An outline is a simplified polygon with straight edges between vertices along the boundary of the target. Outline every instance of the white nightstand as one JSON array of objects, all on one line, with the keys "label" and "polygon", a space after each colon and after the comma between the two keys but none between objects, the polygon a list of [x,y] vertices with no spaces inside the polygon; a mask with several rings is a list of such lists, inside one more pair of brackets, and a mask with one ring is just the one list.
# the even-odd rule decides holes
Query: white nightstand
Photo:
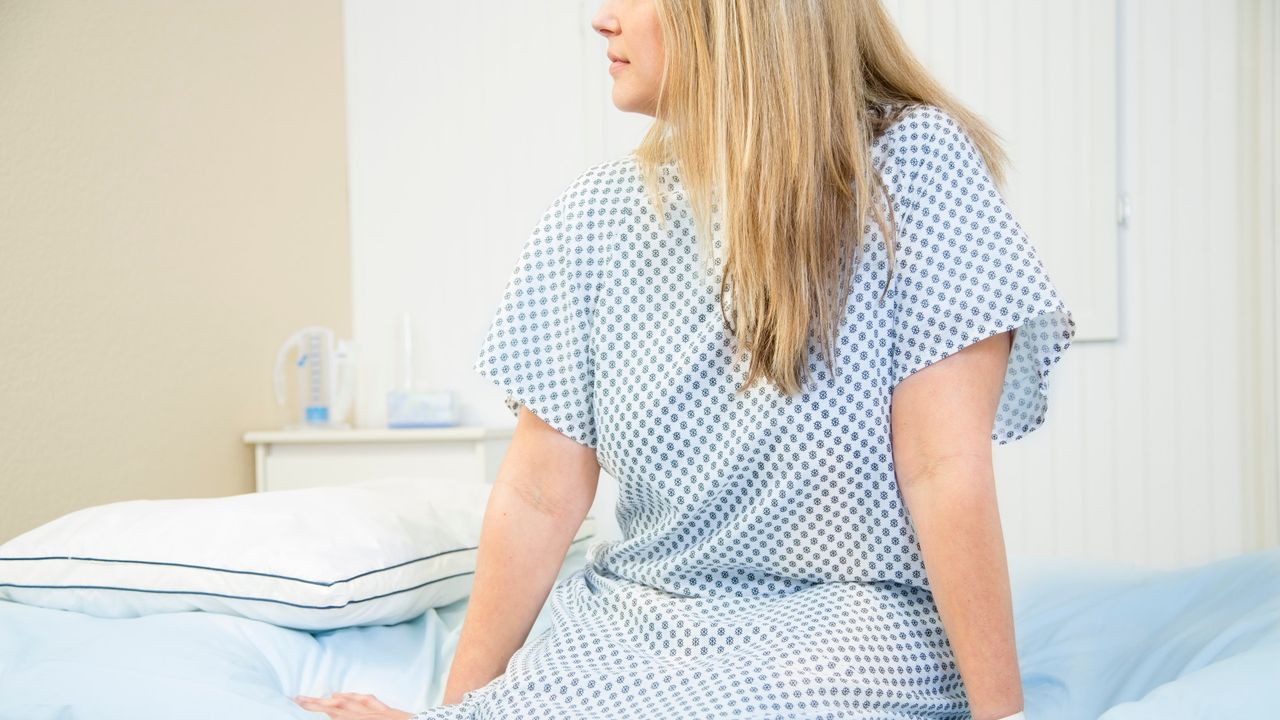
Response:
[{"label": "white nightstand", "polygon": [[452,428],[315,430],[247,432],[243,441],[255,446],[256,488],[258,492],[345,484],[385,476],[451,477],[492,483],[515,429],[465,426]]}]

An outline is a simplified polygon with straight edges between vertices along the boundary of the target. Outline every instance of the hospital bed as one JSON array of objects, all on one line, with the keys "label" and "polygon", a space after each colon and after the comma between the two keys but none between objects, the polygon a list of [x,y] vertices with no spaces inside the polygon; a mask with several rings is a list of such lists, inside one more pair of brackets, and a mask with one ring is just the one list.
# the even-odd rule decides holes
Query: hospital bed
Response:
[{"label": "hospital bed", "polygon": [[[0,601],[0,720],[208,719],[275,720],[324,718],[291,702],[294,695],[322,696],[339,691],[370,693],[394,707],[414,712],[439,703],[468,600],[463,596],[394,623],[306,630],[225,611],[196,610],[146,613],[108,608],[134,617],[105,617],[8,599]],[[1010,557],[1010,567],[1027,718],[1040,719],[1152,720],[1280,718],[1280,552],[1279,548],[1236,556],[1181,570],[1152,570],[1121,564]],[[557,581],[582,568],[595,532],[586,526],[572,544]],[[528,639],[549,628],[548,606],[542,607]],[[15,574],[0,561],[0,591]]]}]

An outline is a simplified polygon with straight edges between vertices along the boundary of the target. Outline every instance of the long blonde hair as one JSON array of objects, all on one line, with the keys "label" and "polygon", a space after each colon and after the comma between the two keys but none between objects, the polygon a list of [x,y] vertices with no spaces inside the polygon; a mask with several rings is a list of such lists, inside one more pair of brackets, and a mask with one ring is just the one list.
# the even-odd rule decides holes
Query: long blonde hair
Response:
[{"label": "long blonde hair", "polygon": [[[949,112],[975,141],[998,184],[1007,158],[991,128],[944,90],[913,55],[878,0],[654,0],[663,35],[665,59],[654,122],[634,153],[649,196],[666,231],[658,166],[674,162],[693,211],[702,259],[712,258],[712,215],[721,212],[724,253],[719,295],[721,311],[742,349],[750,351],[750,363],[739,394],[762,376],[790,396],[808,380],[808,341],[815,327],[829,367],[835,367],[833,352],[854,271],[860,261],[866,217],[872,212],[884,238],[895,238],[896,224],[880,175],[871,162],[870,145],[905,109],[925,103]],[[888,242],[889,269],[881,300],[893,281],[894,247]],[[730,294],[732,310],[725,314],[725,295]]]}]

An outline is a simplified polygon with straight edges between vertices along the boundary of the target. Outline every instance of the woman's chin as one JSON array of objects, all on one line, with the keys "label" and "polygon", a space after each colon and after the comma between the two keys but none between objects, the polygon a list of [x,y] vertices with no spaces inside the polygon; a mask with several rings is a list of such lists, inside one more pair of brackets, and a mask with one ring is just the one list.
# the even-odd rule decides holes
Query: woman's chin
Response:
[{"label": "woman's chin", "polygon": [[617,109],[623,112],[636,113],[652,116],[654,115],[653,103],[645,98],[637,98],[632,94],[623,92],[619,92],[617,86],[615,86],[613,97],[613,103]]}]

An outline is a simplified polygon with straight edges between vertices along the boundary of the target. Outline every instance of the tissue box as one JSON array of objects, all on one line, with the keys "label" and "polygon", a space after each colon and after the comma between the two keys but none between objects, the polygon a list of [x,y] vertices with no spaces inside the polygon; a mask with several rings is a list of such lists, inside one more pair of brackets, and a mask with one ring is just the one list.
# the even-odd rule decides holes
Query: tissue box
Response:
[{"label": "tissue box", "polygon": [[450,391],[425,391],[391,390],[387,397],[387,426],[391,428],[446,427],[455,426],[457,422],[454,393]]}]

